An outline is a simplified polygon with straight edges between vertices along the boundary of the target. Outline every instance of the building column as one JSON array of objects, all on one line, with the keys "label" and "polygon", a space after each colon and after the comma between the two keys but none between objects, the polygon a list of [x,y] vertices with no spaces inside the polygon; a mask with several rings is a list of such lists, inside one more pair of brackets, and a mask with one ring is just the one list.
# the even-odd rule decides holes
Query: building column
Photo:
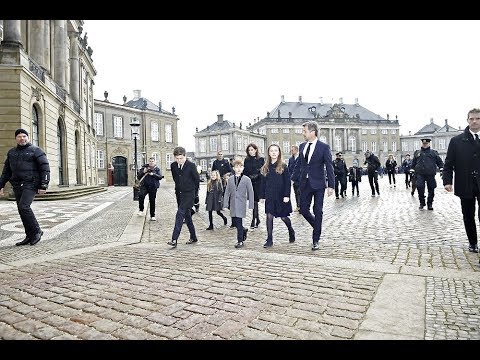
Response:
[{"label": "building column", "polygon": [[73,31],[68,33],[70,40],[70,94],[71,98],[79,104],[79,76],[80,72],[79,61],[79,48],[78,39],[79,33]]},{"label": "building column", "polygon": [[31,36],[31,50],[30,55],[33,60],[40,66],[46,70],[45,51],[45,47],[47,47],[47,43],[45,35],[46,35],[45,28],[45,20],[31,20],[30,22],[32,31],[30,32]]},{"label": "building column", "polygon": [[55,20],[54,23],[54,80],[63,88],[65,88],[65,80],[66,58],[66,33],[65,20]]},{"label": "building column", "polygon": [[21,20],[3,20],[3,39],[0,45],[1,46],[0,57],[0,64],[19,65],[21,61],[21,50],[23,50],[23,45],[21,41]]},{"label": "building column", "polygon": [[333,129],[331,128],[329,128],[329,140],[328,142],[331,149],[332,151],[333,149]]},{"label": "building column", "polygon": [[344,150],[343,150],[344,152],[348,151],[348,141],[347,128],[344,128]]},{"label": "building column", "polygon": [[23,47],[21,40],[21,20],[3,20],[3,36],[2,45],[11,46]]}]

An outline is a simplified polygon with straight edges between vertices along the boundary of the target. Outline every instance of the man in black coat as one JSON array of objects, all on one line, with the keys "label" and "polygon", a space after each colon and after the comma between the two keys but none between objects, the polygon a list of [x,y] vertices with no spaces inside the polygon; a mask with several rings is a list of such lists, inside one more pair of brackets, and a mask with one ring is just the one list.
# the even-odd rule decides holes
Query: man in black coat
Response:
[{"label": "man in black coat", "polygon": [[450,192],[453,190],[452,182],[453,178],[453,172],[455,172],[454,185],[454,194],[460,197],[463,217],[464,225],[469,242],[469,251],[478,253],[478,248],[477,233],[475,221],[475,203],[480,201],[480,142],[479,138],[480,132],[480,109],[474,108],[468,112],[467,119],[469,125],[465,129],[463,133],[452,138],[449,144],[443,172],[443,184],[445,189]]},{"label": "man in black coat", "polygon": [[444,164],[438,153],[438,152],[430,148],[431,139],[428,136],[421,139],[422,143],[422,147],[414,152],[411,172],[415,172],[416,176],[416,185],[420,204],[419,209],[422,210],[425,206],[425,182],[427,185],[428,190],[427,205],[428,210],[433,210],[434,189],[436,188],[437,184],[435,178],[437,171],[437,166],[441,172]]},{"label": "man in black coat", "polygon": [[186,159],[186,150],[182,147],[176,147],[173,153],[176,161],[171,163],[171,170],[175,185],[175,190],[178,207],[176,215],[175,224],[171,240],[166,244],[176,247],[177,245],[177,240],[180,234],[184,219],[190,234],[190,238],[187,242],[187,244],[192,244],[198,242],[192,218],[191,209],[194,205],[195,196],[200,182],[200,178],[197,170],[195,164]]},{"label": "man in black coat", "polygon": [[222,179],[222,184],[225,190],[228,177],[232,172],[232,168],[229,161],[223,157],[223,153],[221,150],[217,152],[217,159],[213,162],[211,171],[218,170]]},{"label": "man in black coat", "polygon": [[367,173],[370,186],[371,187],[372,197],[375,197],[375,190],[378,196],[380,195],[379,191],[378,176],[378,172],[381,165],[379,160],[377,156],[376,156],[368,150],[365,153],[365,162],[363,163],[367,165]]},{"label": "man in black coat", "polygon": [[4,187],[8,181],[11,183],[15,197],[19,214],[25,230],[26,236],[24,240],[16,243],[17,246],[30,244],[35,245],[40,240],[43,233],[31,208],[31,205],[36,194],[44,194],[47,190],[50,179],[50,170],[48,161],[45,152],[40,148],[30,143],[27,130],[21,129],[16,129],[15,136],[17,146],[8,151],[7,156],[2,174],[0,178],[0,196],[4,195]]},{"label": "man in black coat", "polygon": [[160,180],[163,179],[163,176],[160,169],[157,165],[154,157],[150,157],[148,164],[143,165],[142,168],[138,171],[137,178],[141,181],[141,185],[139,193],[139,215],[143,215],[144,207],[144,201],[147,194],[149,198],[150,212],[150,221],[156,221],[155,212],[155,207],[156,197],[157,191],[160,185]]}]

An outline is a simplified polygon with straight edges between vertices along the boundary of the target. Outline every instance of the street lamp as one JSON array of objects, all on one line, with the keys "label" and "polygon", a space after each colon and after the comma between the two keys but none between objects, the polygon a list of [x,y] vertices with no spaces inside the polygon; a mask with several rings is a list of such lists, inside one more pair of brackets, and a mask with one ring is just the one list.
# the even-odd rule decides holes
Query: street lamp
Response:
[{"label": "street lamp", "polygon": [[139,133],[139,129],[140,123],[138,119],[134,117],[134,118],[131,119],[131,123],[130,123],[132,134],[134,141],[134,173],[135,185],[137,185],[132,188],[134,189],[133,196],[133,200],[138,202],[139,196],[138,181],[137,177],[138,167],[138,163],[137,144],[137,140]]}]

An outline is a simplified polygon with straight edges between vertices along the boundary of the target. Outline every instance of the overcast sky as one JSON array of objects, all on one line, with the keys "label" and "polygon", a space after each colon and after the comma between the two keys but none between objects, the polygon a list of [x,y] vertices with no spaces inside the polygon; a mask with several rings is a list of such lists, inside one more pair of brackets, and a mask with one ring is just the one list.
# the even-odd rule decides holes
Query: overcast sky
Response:
[{"label": "overcast sky", "polygon": [[360,20],[356,21],[324,20],[134,20],[85,20],[83,35],[88,32],[88,43],[93,49],[93,62],[98,74],[95,78],[94,97],[103,101],[105,89],[109,94],[109,101],[122,104],[124,95],[131,101],[134,90],[140,89],[142,96],[170,111],[173,105],[179,117],[179,145],[186,147],[187,151],[194,151],[194,135],[196,126],[201,130],[217,120],[217,114],[223,114],[226,120],[246,124],[274,109],[284,95],[286,101],[297,101],[300,95],[304,102],[318,102],[321,96],[325,102],[337,102],[342,96],[344,103],[354,103],[356,97],[361,105],[385,118],[398,116],[401,134],[415,133],[433,118],[436,124],[443,126],[446,118],[453,127],[466,127],[467,111],[474,107],[480,108],[480,48],[478,44],[480,21],[466,20],[445,21],[433,20]]}]

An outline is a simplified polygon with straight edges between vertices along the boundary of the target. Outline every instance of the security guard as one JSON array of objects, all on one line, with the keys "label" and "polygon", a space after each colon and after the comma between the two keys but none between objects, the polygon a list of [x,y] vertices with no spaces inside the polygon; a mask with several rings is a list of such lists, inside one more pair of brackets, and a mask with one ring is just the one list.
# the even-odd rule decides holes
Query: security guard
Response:
[{"label": "security guard", "polygon": [[336,158],[333,162],[335,178],[335,191],[336,199],[339,199],[339,183],[340,185],[340,194],[342,198],[346,197],[347,181],[347,176],[348,170],[345,162],[342,158],[342,152],[336,153]]},{"label": "security guard", "polygon": [[437,185],[435,178],[438,166],[440,172],[443,171],[444,164],[437,151],[430,148],[431,138],[425,137],[421,139],[422,143],[421,149],[414,152],[411,172],[415,172],[416,176],[416,185],[420,204],[419,209],[423,209],[425,206],[425,181],[427,184],[428,191],[427,204],[428,210],[434,210],[432,205],[434,196],[434,190]]}]

